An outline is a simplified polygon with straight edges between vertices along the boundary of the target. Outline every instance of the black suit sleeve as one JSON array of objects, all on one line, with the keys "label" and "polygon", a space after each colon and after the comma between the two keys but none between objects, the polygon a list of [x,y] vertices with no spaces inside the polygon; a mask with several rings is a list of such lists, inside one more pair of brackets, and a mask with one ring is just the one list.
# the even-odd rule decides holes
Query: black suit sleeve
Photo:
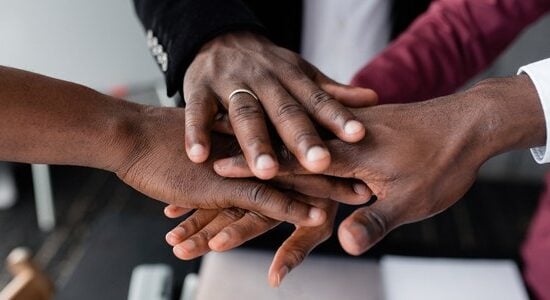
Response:
[{"label": "black suit sleeve", "polygon": [[134,0],[135,8],[138,16],[147,32],[149,45],[152,51],[165,75],[168,93],[172,97],[176,92],[181,90],[185,72],[197,53],[204,44],[216,36],[234,30],[249,30],[264,33],[264,28],[249,8],[239,0]]}]

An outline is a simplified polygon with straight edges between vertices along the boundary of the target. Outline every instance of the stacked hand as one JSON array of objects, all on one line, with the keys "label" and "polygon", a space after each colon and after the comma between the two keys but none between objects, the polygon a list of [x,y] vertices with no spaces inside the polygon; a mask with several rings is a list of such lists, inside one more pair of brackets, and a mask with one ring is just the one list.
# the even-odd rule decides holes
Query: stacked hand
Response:
[{"label": "stacked hand", "polygon": [[[324,222],[327,214],[323,210],[293,199],[276,189],[256,180],[227,180],[215,174],[212,167],[212,161],[201,164],[193,164],[184,154],[184,145],[175,137],[184,135],[184,128],[171,125],[182,123],[186,120],[182,109],[162,109],[152,108],[140,114],[137,128],[128,128],[133,137],[140,137],[128,143],[127,159],[113,169],[122,180],[139,191],[155,199],[186,208],[195,208],[214,209],[236,207],[255,211],[276,219],[302,225],[318,225]],[[234,142],[222,136],[216,136],[215,141],[220,144],[212,155],[212,159],[228,155],[236,149]]]},{"label": "stacked hand", "polygon": [[[210,131],[215,125],[215,120],[228,119],[249,166],[257,178],[268,179],[273,178],[278,172],[278,163],[272,145],[274,141],[270,138],[267,121],[273,125],[274,130],[289,150],[305,168],[313,172],[320,172],[326,169],[330,163],[330,154],[313,124],[319,124],[344,141],[357,142],[365,136],[365,128],[345,106],[361,107],[374,104],[377,96],[371,90],[345,86],[332,81],[295,53],[275,45],[262,36],[245,32],[237,32],[219,36],[203,46],[186,72],[183,85],[183,89],[186,106],[186,128],[185,137],[187,154],[192,161],[199,163],[207,159],[211,148]],[[246,90],[251,93],[232,93],[239,90]]]},{"label": "stacked hand", "polygon": [[[189,159],[197,163],[210,162],[221,157],[215,153],[224,142],[219,140],[212,141],[210,133],[211,129],[234,135],[241,149],[244,161],[254,175],[261,179],[272,179],[270,183],[285,192],[285,196],[323,209],[328,216],[320,226],[304,227],[308,223],[292,222],[297,225],[296,231],[279,250],[270,272],[270,281],[274,284],[280,280],[284,269],[289,270],[299,264],[313,248],[330,236],[337,206],[334,200],[354,204],[364,203],[370,199],[371,194],[366,185],[354,180],[329,179],[325,176],[290,176],[276,177],[279,166],[268,128],[271,123],[274,131],[285,145],[285,149],[297,159],[303,167],[311,172],[320,172],[329,167],[331,157],[316,128],[316,123],[344,141],[359,142],[365,135],[364,127],[346,107],[361,107],[373,105],[377,100],[376,94],[371,90],[346,86],[334,82],[293,52],[276,46],[263,37],[247,32],[225,34],[204,45],[186,72],[183,88],[186,105],[185,112],[185,148]],[[211,249],[218,251],[230,249],[277,226],[285,217],[264,214],[259,210],[237,204],[234,208],[218,209],[200,209],[166,236],[167,240],[174,248],[175,255],[182,259],[189,259],[202,255]],[[200,206],[183,206],[171,205],[165,210],[169,217],[179,217]],[[225,183],[239,186],[238,182],[226,179]],[[202,182],[212,187],[210,179]],[[269,200],[261,203],[267,205],[272,204]],[[200,187],[188,187],[200,191]],[[238,90],[247,92],[233,93]],[[221,196],[225,191],[218,191]]]},{"label": "stacked hand", "polygon": [[[187,105],[185,109],[152,108],[118,100],[78,85],[7,67],[0,67],[0,102],[3,108],[0,120],[0,160],[34,163],[81,165],[108,170],[116,173],[124,182],[151,197],[170,204],[165,213],[171,217],[179,217],[193,209],[198,210],[166,236],[176,255],[183,259],[190,259],[211,250],[224,251],[237,246],[285,221],[296,225],[296,230],[277,252],[270,271],[270,282],[275,285],[315,247],[331,234],[338,202],[372,205],[358,209],[339,226],[338,236],[344,249],[354,255],[363,253],[397,226],[429,217],[449,207],[463,195],[474,181],[477,170],[488,158],[505,151],[543,145],[545,141],[545,119],[536,89],[527,75],[486,81],[463,93],[415,104],[382,106],[353,110],[345,107],[366,107],[376,103],[376,94],[370,90],[341,85],[329,79],[294,53],[276,46],[260,36],[244,32],[221,35],[203,46],[185,74],[183,89]],[[333,140],[321,140],[321,130],[337,137]],[[212,128],[233,135],[211,134]],[[272,147],[280,140],[284,145],[281,149]]]},{"label": "stacked hand", "polygon": [[[344,249],[351,254],[358,255],[366,251],[392,230],[400,225],[425,219],[438,213],[454,204],[470,187],[480,166],[490,157],[507,150],[543,144],[544,120],[532,83],[525,75],[511,78],[487,81],[463,93],[415,104],[378,106],[354,111],[355,115],[369,130],[368,137],[354,146],[338,140],[326,141],[332,156],[332,164],[322,173],[328,176],[356,179],[365,182],[378,199],[373,205],[358,209],[339,226],[338,236]],[[213,235],[199,233],[202,228],[207,228],[216,222],[214,218],[183,222],[180,227],[186,229],[190,222],[197,224],[196,228],[179,236],[177,229],[173,232],[177,239],[171,240],[172,244],[185,243],[190,234],[199,232],[197,237],[212,250],[223,251],[236,246],[277,224],[267,222],[259,217],[254,220],[242,221],[236,226],[230,222],[220,222]],[[333,220],[329,211],[329,218],[322,226],[309,228],[298,228],[292,237],[279,250],[270,270],[270,282],[276,286],[285,274],[303,260],[310,250],[325,239]],[[219,175],[233,178],[254,176],[242,155],[215,162],[214,167]],[[299,176],[302,180],[312,173],[301,167],[296,159],[289,157],[280,164],[279,176]],[[310,239],[301,233],[308,231],[318,233]],[[258,231],[255,227],[262,223],[267,224]],[[325,207],[336,209],[334,203]],[[228,244],[223,244],[229,239],[233,241]],[[209,249],[205,246],[201,253]]]}]

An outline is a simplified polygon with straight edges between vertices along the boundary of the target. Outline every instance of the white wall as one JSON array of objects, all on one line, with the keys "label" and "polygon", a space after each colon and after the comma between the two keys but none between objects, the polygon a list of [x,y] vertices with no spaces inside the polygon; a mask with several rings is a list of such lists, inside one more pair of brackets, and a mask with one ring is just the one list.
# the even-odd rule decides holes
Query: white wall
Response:
[{"label": "white wall", "polygon": [[135,15],[132,2],[127,0],[0,0],[0,65],[6,65],[40,73],[58,78],[78,82],[106,92],[117,85],[150,83],[163,77],[146,48],[143,30]]}]

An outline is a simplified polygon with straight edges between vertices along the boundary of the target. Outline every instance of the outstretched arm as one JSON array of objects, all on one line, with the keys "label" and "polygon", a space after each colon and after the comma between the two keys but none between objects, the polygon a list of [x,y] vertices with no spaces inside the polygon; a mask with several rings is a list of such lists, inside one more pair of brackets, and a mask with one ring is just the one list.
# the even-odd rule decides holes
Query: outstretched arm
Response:
[{"label": "outstretched arm", "polygon": [[[0,160],[37,163],[81,165],[115,172],[123,181],[139,191],[155,199],[182,207],[215,209],[230,207],[238,207],[260,212],[275,219],[283,220],[303,225],[319,225],[326,219],[326,213],[322,210],[298,201],[263,183],[253,180],[243,180],[227,181],[213,172],[212,160],[200,165],[194,164],[185,156],[183,142],[176,137],[184,135],[185,129],[172,124],[185,122],[184,110],[151,107],[135,104],[107,96],[82,86],[11,68],[0,67],[0,104],[2,108],[0,120]],[[236,143],[228,137],[216,136],[220,144],[212,155],[215,159],[235,152]]]},{"label": "outstretched arm", "polygon": [[0,121],[0,160],[35,163],[79,165],[103,169],[116,170],[118,162],[123,161],[127,155],[129,141],[118,134],[130,123],[124,122],[139,114],[140,106],[124,101],[119,101],[82,86],[16,69],[0,66],[0,106],[2,107]]}]

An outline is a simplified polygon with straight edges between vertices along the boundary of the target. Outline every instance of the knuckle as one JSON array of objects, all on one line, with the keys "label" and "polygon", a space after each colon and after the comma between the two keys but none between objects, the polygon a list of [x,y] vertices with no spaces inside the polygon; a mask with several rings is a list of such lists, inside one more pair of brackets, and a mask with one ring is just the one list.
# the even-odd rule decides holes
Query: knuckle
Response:
[{"label": "knuckle", "polygon": [[245,193],[247,199],[256,207],[261,207],[265,205],[268,201],[268,200],[271,196],[271,193],[266,185],[261,184],[257,184],[251,188],[247,189]]},{"label": "knuckle", "polygon": [[270,81],[273,79],[273,75],[271,71],[265,68],[257,68],[251,73],[253,74],[253,78],[257,81],[263,82]]},{"label": "knuckle", "polygon": [[195,232],[199,230],[202,226],[202,225],[198,218],[191,216],[191,217],[187,219],[184,223],[182,223],[181,227],[188,227],[185,229],[192,231],[190,232]]},{"label": "knuckle", "polygon": [[317,135],[315,132],[305,131],[299,131],[295,133],[294,139],[295,143],[299,145],[299,144],[312,142],[317,139]]},{"label": "knuckle", "polygon": [[199,243],[201,243],[201,241],[209,241],[213,236],[213,234],[208,230],[202,230],[197,233],[196,233],[194,237],[196,242]]},{"label": "knuckle", "polygon": [[293,248],[288,251],[288,259],[290,260],[292,267],[295,267],[305,260],[308,254],[307,252],[302,249],[298,248]]},{"label": "knuckle", "polygon": [[284,67],[283,68],[283,74],[285,79],[289,81],[296,81],[303,80],[306,76],[302,70],[296,65],[294,64],[289,63]]},{"label": "knuckle", "polygon": [[349,117],[347,111],[342,107],[343,108],[336,107],[332,107],[330,110],[329,115],[329,119],[332,121],[336,121],[344,119],[349,119]]},{"label": "knuckle", "polygon": [[[236,101],[240,104],[234,109],[234,122],[240,122],[253,120],[261,118],[263,114],[262,108],[254,100],[242,98],[240,99],[236,98],[232,101]],[[233,97],[246,97],[248,96],[242,95],[237,95]]]},{"label": "knuckle", "polygon": [[[230,158],[231,161],[234,166],[242,168],[247,168],[248,166],[246,161],[243,155],[238,155]],[[225,178],[224,180],[226,180]]]},{"label": "knuckle", "polygon": [[228,219],[235,221],[241,218],[245,213],[242,209],[236,208],[233,208],[229,209],[225,209],[220,213]]},{"label": "knuckle", "polygon": [[370,236],[380,238],[384,236],[388,232],[389,226],[389,222],[387,217],[382,213],[373,208],[369,209],[363,209],[357,216],[359,223],[364,225],[369,237]]},{"label": "knuckle", "polygon": [[253,211],[250,211],[246,213],[252,217],[252,219],[259,221],[261,223],[269,223],[273,220],[263,215]]},{"label": "knuckle", "polygon": [[196,117],[196,114],[202,113],[211,109],[213,104],[208,101],[204,100],[192,100],[197,98],[190,98],[189,102],[186,104],[185,108],[186,112],[188,115],[188,117]]},{"label": "knuckle", "polygon": [[328,94],[322,90],[318,89],[320,90],[313,91],[310,95],[308,101],[313,113],[316,114],[320,113],[325,107],[334,101],[334,99]]},{"label": "knuckle", "polygon": [[298,211],[297,206],[295,201],[289,198],[288,197],[285,201],[284,206],[284,215],[291,216],[291,215],[295,215],[297,212]]},{"label": "knuckle", "polygon": [[296,117],[306,116],[306,113],[303,107],[297,103],[293,102],[287,102],[279,105],[277,109],[277,116],[279,120],[281,123],[285,123],[290,121]]}]

